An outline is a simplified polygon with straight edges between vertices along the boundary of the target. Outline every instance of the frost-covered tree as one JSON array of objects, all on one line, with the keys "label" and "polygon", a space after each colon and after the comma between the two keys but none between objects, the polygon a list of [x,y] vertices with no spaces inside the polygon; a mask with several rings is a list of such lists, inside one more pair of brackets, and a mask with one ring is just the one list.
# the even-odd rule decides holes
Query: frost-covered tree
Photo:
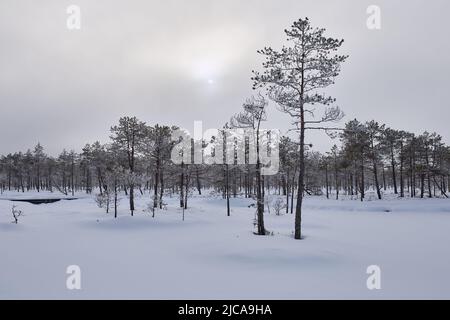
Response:
[{"label": "frost-covered tree", "polygon": [[130,211],[132,216],[133,216],[135,210],[134,199],[134,192],[136,177],[135,173],[136,165],[136,158],[139,148],[145,137],[147,130],[145,123],[139,120],[135,117],[123,117],[119,119],[119,124],[111,128],[111,138],[118,148],[120,150],[124,152],[126,156],[126,163],[125,165],[128,170],[129,194]]},{"label": "frost-covered tree", "polygon": [[44,161],[46,157],[45,152],[44,154],[44,149],[40,143],[39,143],[34,147],[33,158],[35,167],[36,177],[36,181],[35,183],[37,191],[39,192],[41,188],[41,174],[42,164]]},{"label": "frost-covered tree", "polygon": [[155,126],[147,128],[147,133],[142,146],[142,150],[144,155],[147,159],[149,167],[153,167],[153,199],[152,203],[155,208],[159,207],[161,210],[163,205],[164,183],[164,171],[165,167],[170,160],[170,154],[173,143],[171,140],[171,135],[173,128],[156,124]]},{"label": "frost-covered tree", "polygon": [[[329,129],[319,124],[340,120],[343,115],[339,107],[334,106],[335,99],[322,93],[323,89],[333,84],[335,78],[340,74],[340,66],[348,57],[344,55],[337,55],[336,51],[341,47],[344,41],[324,36],[325,29],[312,27],[308,18],[295,21],[290,29],[285,31],[290,46],[284,46],[279,52],[268,46],[258,52],[266,58],[263,64],[264,72],[254,72],[254,88],[266,87],[269,95],[279,105],[281,110],[291,116],[296,127],[299,131],[299,162],[298,185],[295,225],[295,239],[301,239],[301,229],[302,203],[304,192],[305,162],[305,129]],[[317,118],[315,112],[318,105],[326,106],[321,116]]]},{"label": "frost-covered tree", "polygon": [[378,199],[382,200],[381,190],[380,186],[378,173],[379,169],[380,157],[381,154],[380,149],[380,142],[382,133],[384,129],[384,125],[380,126],[378,122],[372,120],[372,121],[366,123],[364,129],[366,131],[368,139],[368,147],[369,151],[368,154],[369,158],[372,163],[372,173],[373,173],[375,189],[377,193]]},{"label": "frost-covered tree", "polygon": [[400,131],[389,128],[384,128],[381,139],[381,144],[382,150],[384,154],[390,163],[391,171],[392,182],[394,190],[394,194],[398,194],[397,171],[397,160],[396,160],[400,143],[401,135]]},{"label": "frost-covered tree", "polygon": [[120,201],[119,196],[119,189],[122,182],[124,175],[123,170],[120,166],[112,164],[114,165],[107,167],[104,178],[104,183],[105,189],[103,194],[107,195],[108,202],[112,202],[114,210],[114,218],[117,218],[118,214],[118,205]]},{"label": "frost-covered tree", "polygon": [[263,188],[261,174],[261,153],[262,151],[260,147],[261,141],[260,142],[261,136],[260,131],[262,122],[267,120],[266,110],[267,102],[265,98],[260,93],[256,96],[253,96],[244,103],[243,107],[244,111],[234,116],[230,121],[231,127],[238,128],[251,129],[254,134],[254,138],[252,139],[255,143],[256,153],[256,188],[257,210],[257,231],[258,235],[266,235],[266,230],[264,224],[264,201]]},{"label": "frost-covered tree", "polygon": [[[281,175],[282,183],[283,193],[286,197],[286,213],[290,212],[289,211],[289,201],[291,200],[291,213],[293,213],[293,201],[295,189],[295,180],[296,174],[298,170],[298,143],[291,140],[291,138],[283,136],[280,140],[279,148],[280,164],[280,170],[279,175]],[[291,195],[290,199],[289,197]]]}]

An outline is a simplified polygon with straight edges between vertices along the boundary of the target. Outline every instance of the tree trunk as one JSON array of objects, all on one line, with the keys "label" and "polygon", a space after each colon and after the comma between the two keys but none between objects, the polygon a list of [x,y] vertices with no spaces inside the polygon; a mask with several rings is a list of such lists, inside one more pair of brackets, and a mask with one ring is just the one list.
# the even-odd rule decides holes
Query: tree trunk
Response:
[{"label": "tree trunk", "polygon": [[134,185],[132,184],[130,185],[129,194],[129,198],[130,206],[131,216],[135,215],[134,214],[135,207],[134,206]]},{"label": "tree trunk", "polygon": [[394,194],[398,194],[397,184],[396,173],[396,167],[394,153],[394,149],[392,144],[391,146],[391,161],[392,175],[394,190]]},{"label": "tree trunk", "polygon": [[431,182],[430,163],[428,153],[428,148],[426,148],[426,154],[425,152],[426,162],[426,166],[427,178],[428,196],[430,198],[432,198],[431,183]]},{"label": "tree trunk", "polygon": [[286,192],[286,214],[290,213],[289,212],[289,192],[291,187],[289,181],[290,181],[289,178],[289,170],[286,174],[287,189]]},{"label": "tree trunk", "polygon": [[158,190],[160,177],[159,176],[159,159],[157,159],[156,164],[155,178],[154,185],[154,194],[153,205],[152,216],[154,219],[155,215],[155,209],[158,208]]},{"label": "tree trunk", "polygon": [[305,144],[304,146],[305,138],[305,124],[304,109],[303,102],[301,102],[300,109],[300,147],[299,170],[298,183],[297,200],[295,218],[295,239],[299,240],[302,239],[301,227],[302,213],[302,206],[304,190],[305,158]]},{"label": "tree trunk", "polygon": [[256,133],[257,137],[256,146],[257,157],[256,172],[256,182],[257,204],[257,219],[258,235],[266,235],[266,232],[264,224],[264,203],[262,194],[261,183],[260,157],[259,134],[259,126],[258,129]]},{"label": "tree trunk", "polygon": [[159,205],[160,209],[164,208],[163,207],[163,203],[164,185],[164,173],[162,168],[161,167],[160,178],[160,188]]},{"label": "tree trunk", "polygon": [[381,194],[379,182],[378,177],[378,172],[376,158],[374,143],[374,139],[375,138],[371,137],[371,146],[372,158],[373,170],[374,180],[378,198],[380,200],[382,199]]},{"label": "tree trunk", "polygon": [[114,178],[114,217],[117,218],[117,209],[118,199],[117,192],[118,194],[117,189],[117,178]]},{"label": "tree trunk", "polygon": [[425,185],[424,187],[425,181],[425,174],[422,172],[420,175],[420,193],[421,191],[420,196],[420,198],[424,198],[424,193]]},{"label": "tree trunk", "polygon": [[189,190],[190,176],[188,173],[188,166],[186,163],[186,169],[187,173],[185,175],[184,182],[185,180],[184,198],[184,207],[183,213],[188,207],[188,194]]},{"label": "tree trunk", "polygon": [[403,149],[403,143],[401,143],[400,148],[401,148],[400,151],[401,155],[400,156],[400,197],[404,198],[404,166]]},{"label": "tree trunk", "polygon": [[181,165],[180,185],[180,207],[183,208],[184,208],[184,162],[182,162]]},{"label": "tree trunk", "polygon": [[226,174],[225,173],[226,181],[225,180],[226,187],[225,185],[226,191],[225,189],[226,193],[227,211],[227,216],[230,216],[230,198],[229,181],[229,165],[227,164],[225,164],[225,168]]},{"label": "tree trunk", "polygon": [[360,168],[361,172],[361,176],[360,193],[360,197],[361,201],[363,201],[365,197],[365,183],[364,166],[364,153],[362,150],[361,155],[361,164]]},{"label": "tree trunk", "polygon": [[296,174],[296,170],[294,170],[294,174],[292,178],[291,195],[291,204],[290,213],[293,214],[294,202],[295,186],[295,180]]},{"label": "tree trunk", "polygon": [[378,199],[381,200],[382,198],[379,184],[378,177],[378,172],[376,162],[374,159],[373,164],[373,168],[374,180],[377,193]]},{"label": "tree trunk", "polygon": [[201,192],[201,185],[199,175],[199,170],[197,165],[196,172],[196,180],[197,188],[199,195],[203,194]]},{"label": "tree trunk", "polygon": [[340,199],[339,198],[339,187],[338,172],[337,159],[335,154],[334,159],[334,174],[335,182],[336,196],[336,200]]},{"label": "tree trunk", "polygon": [[71,168],[71,182],[72,196],[74,196],[74,162],[72,159]]}]

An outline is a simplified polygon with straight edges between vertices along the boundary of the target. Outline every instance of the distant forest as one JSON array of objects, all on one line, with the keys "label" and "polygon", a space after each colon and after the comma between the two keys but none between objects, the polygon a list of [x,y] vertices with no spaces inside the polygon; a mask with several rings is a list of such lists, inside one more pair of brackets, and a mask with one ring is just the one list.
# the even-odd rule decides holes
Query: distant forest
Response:
[{"label": "distant forest", "polygon": [[[57,158],[46,155],[42,146],[38,143],[34,149],[2,156],[0,164],[0,191],[15,190],[20,192],[35,191],[61,192],[66,195],[73,195],[76,191],[104,193],[114,189],[132,197],[134,192],[151,192],[155,207],[162,207],[164,194],[181,194],[180,205],[187,207],[187,193],[194,192],[201,194],[204,189],[213,189],[224,197],[254,197],[256,193],[256,165],[201,165],[185,163],[181,165],[173,164],[170,157],[174,144],[171,140],[171,133],[176,127],[159,125],[150,126],[133,117],[122,117],[117,126],[111,127],[111,142],[106,144],[98,142],[88,144],[79,152],[63,150]],[[354,120],[347,123],[339,134],[340,146],[336,145],[324,154],[310,150],[306,151],[305,194],[324,195],[338,199],[340,195],[352,195],[363,201],[367,190],[373,190],[380,200],[387,189],[401,197],[447,197],[450,180],[450,148],[443,143],[440,135],[426,132],[420,135],[389,128],[374,121],[364,123]],[[284,135],[280,141],[280,171],[274,176],[261,176],[263,192],[271,192],[286,196],[287,201],[294,197],[297,186],[297,175],[299,156],[299,144]]]}]

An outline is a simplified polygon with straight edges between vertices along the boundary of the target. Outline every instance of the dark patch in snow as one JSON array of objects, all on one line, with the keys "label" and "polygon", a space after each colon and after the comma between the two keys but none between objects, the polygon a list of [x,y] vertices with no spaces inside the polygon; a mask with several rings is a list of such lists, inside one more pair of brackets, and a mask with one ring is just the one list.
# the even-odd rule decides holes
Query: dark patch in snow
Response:
[{"label": "dark patch in snow", "polygon": [[62,200],[77,200],[77,198],[52,198],[48,199],[7,199],[14,202],[27,202],[35,205],[44,204],[49,204],[61,201]]}]

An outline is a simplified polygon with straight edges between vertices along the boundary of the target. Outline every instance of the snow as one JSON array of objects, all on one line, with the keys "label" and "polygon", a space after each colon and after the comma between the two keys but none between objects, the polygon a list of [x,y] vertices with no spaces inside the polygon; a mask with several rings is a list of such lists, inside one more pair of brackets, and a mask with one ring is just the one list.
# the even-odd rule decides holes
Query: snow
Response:
[{"label": "snow", "polygon": [[[225,200],[208,196],[195,196],[188,200],[190,207],[186,212],[186,220],[182,222],[182,213],[176,197],[166,199],[169,209],[156,212],[156,218],[144,211],[150,198],[148,194],[137,199],[137,210],[134,217],[129,216],[126,199],[121,200],[118,220],[97,207],[93,198],[84,194],[77,194],[78,200],[65,200],[50,204],[35,205],[22,202],[14,203],[26,215],[19,218],[19,225],[12,224],[11,209],[13,202],[0,199],[0,298],[60,299],[122,298],[127,299],[345,299],[450,298],[450,258],[448,246],[450,242],[450,199],[396,199],[392,197],[383,201],[329,200],[319,197],[308,197],[305,201],[303,223],[304,241],[295,241],[292,236],[294,217],[290,214],[278,216],[266,213],[266,227],[274,235],[263,237],[253,235],[254,208],[247,207],[254,201],[247,199],[231,199],[232,215],[227,218]],[[70,265],[80,265],[82,290],[67,290],[66,285],[66,268]],[[367,290],[367,268],[370,264],[381,267],[381,290]],[[2,199],[25,197],[17,193],[4,193]]]}]

